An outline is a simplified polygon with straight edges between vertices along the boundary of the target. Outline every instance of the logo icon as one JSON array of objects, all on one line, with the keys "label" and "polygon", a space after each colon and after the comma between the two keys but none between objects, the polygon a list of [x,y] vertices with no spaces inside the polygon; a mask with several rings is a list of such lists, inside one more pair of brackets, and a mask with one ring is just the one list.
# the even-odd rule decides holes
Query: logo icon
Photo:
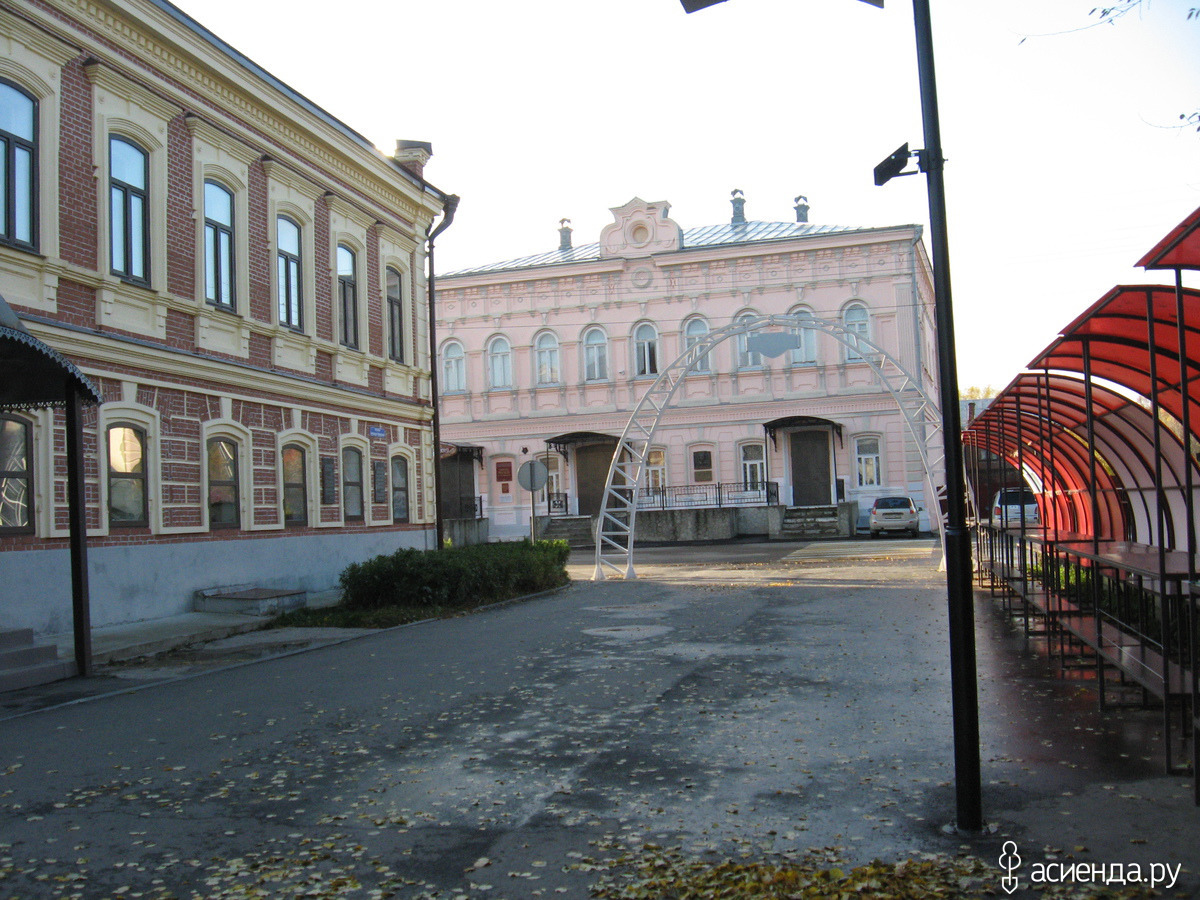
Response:
[{"label": "logo icon", "polygon": [[1017,844],[1011,840],[1005,842],[1002,847],[1002,854],[999,859],[999,865],[1006,873],[1001,879],[1001,885],[1007,893],[1012,894],[1018,889],[1018,879],[1013,873],[1021,864],[1021,859],[1017,852]]}]

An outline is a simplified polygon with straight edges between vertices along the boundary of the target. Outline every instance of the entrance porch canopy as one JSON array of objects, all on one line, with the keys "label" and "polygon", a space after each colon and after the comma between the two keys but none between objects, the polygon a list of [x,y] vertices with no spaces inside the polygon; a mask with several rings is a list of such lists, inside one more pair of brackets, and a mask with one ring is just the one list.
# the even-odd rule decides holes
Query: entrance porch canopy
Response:
[{"label": "entrance porch canopy", "polygon": [[82,405],[98,405],[102,400],[100,393],[77,367],[29,332],[5,300],[0,295],[0,411],[62,407],[66,409],[67,489],[72,577],[72,603],[75,659],[78,675],[88,675],[91,670],[91,637],[86,546],[86,520],[82,431]]},{"label": "entrance porch canopy", "polygon": [[617,436],[590,431],[575,431],[549,438],[544,441],[550,449],[564,455],[566,450],[572,446],[591,444],[601,444],[610,443],[615,445],[620,440]]}]

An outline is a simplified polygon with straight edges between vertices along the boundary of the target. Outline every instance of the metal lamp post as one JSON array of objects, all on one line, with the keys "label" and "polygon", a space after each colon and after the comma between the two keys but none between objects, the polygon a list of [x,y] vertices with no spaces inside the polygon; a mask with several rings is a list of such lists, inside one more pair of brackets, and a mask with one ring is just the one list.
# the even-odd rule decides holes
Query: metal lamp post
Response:
[{"label": "metal lamp post", "polygon": [[[928,0],[913,0],[917,57],[925,149],[916,152],[922,172],[927,176],[938,358],[947,496],[945,543],[948,601],[957,816],[956,825],[960,830],[975,832],[983,829],[971,553],[964,501],[965,491],[960,437],[961,427],[953,321],[942,157],[929,4]],[[876,184],[881,184],[900,173],[909,156],[906,144],[876,169]],[[725,0],[680,0],[688,14]],[[885,0],[860,0],[882,9]]]}]

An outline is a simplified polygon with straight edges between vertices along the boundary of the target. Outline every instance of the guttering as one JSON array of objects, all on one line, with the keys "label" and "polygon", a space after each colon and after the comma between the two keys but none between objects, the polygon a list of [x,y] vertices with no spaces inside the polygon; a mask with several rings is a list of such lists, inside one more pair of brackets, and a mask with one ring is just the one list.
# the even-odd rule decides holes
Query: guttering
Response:
[{"label": "guttering", "polygon": [[444,195],[443,217],[438,226],[428,234],[428,317],[431,403],[432,411],[434,496],[436,550],[444,547],[444,526],[440,504],[441,482],[441,456],[437,340],[436,332],[435,245],[436,238],[452,224],[460,198],[457,194]]}]

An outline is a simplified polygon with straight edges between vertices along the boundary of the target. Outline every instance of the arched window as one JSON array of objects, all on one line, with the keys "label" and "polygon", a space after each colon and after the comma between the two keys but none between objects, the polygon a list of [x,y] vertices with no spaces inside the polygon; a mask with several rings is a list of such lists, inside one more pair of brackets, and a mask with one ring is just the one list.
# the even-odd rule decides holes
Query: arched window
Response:
[{"label": "arched window", "polygon": [[345,521],[362,521],[364,517],[364,473],[362,452],[356,448],[346,447],[342,452],[343,517]]},{"label": "arched window", "polygon": [[879,436],[864,436],[855,439],[857,487],[874,487],[882,485],[880,444]]},{"label": "arched window", "polygon": [[691,477],[694,484],[712,483],[714,479],[714,466],[713,451],[710,446],[692,448],[690,452],[691,464]]},{"label": "arched window", "polygon": [[233,310],[235,306],[233,234],[234,195],[222,185],[207,179],[204,184],[205,290],[206,300],[211,304]]},{"label": "arched window", "polygon": [[110,527],[126,526],[143,527],[149,525],[147,492],[146,433],[141,429],[126,425],[114,425],[108,428],[108,515]]},{"label": "arched window", "polygon": [[285,216],[278,216],[277,221],[277,293],[279,324],[299,331],[303,329],[302,286],[301,228],[296,222]]},{"label": "arched window", "polygon": [[798,336],[798,346],[790,352],[790,360],[793,365],[811,364],[817,362],[816,349],[816,330],[807,323],[811,323],[814,318],[812,310],[804,306],[799,306],[792,309],[788,314],[798,320],[798,326],[791,331]]},{"label": "arched window", "polygon": [[358,322],[356,260],[354,252],[344,244],[339,244],[336,251],[340,321],[340,341],[343,346],[354,349],[358,349]]},{"label": "arched window", "polygon": [[466,390],[465,363],[464,350],[462,344],[457,341],[449,341],[443,345],[442,356],[443,392],[461,392]]},{"label": "arched window", "polygon": [[765,445],[760,443],[750,443],[741,445],[740,452],[741,456],[742,478],[745,489],[750,490],[760,490],[765,482]]},{"label": "arched window", "polygon": [[661,449],[652,449],[647,452],[644,472],[645,486],[651,493],[660,493],[665,489],[667,482],[665,451]]},{"label": "arched window", "polygon": [[114,275],[140,283],[149,283],[149,154],[127,138],[112,136],[109,142],[109,170],[111,269]]},{"label": "arched window", "polygon": [[409,460],[403,456],[394,456],[391,460],[391,501],[393,522],[398,524],[410,522],[409,479]]},{"label": "arched window", "polygon": [[502,336],[498,336],[491,341],[488,348],[489,387],[494,389],[512,387],[512,367],[511,348],[508,340]]},{"label": "arched window", "polygon": [[[706,337],[709,333],[709,326],[706,320],[700,317],[693,317],[687,321],[684,328],[685,350],[690,349]],[[709,354],[705,353],[696,363],[693,370],[699,372],[710,372]]]},{"label": "arched window", "polygon": [[658,374],[658,335],[654,326],[649,323],[642,323],[635,328],[634,339],[634,370],[636,376],[649,376]]},{"label": "arched window", "polygon": [[37,104],[33,97],[14,85],[0,80],[0,183],[4,191],[0,198],[0,241],[31,249],[36,246],[37,171]]},{"label": "arched window", "polygon": [[31,466],[32,452],[31,429],[29,423],[14,417],[0,416],[0,533],[28,533],[33,531],[33,499]]},{"label": "arched window", "polygon": [[584,338],[584,360],[585,370],[584,375],[586,381],[604,381],[608,379],[608,348],[607,337],[604,331],[598,327],[593,327],[586,332]]},{"label": "arched window", "polygon": [[404,322],[403,299],[403,281],[400,271],[390,266],[385,271],[389,358],[398,362],[404,362]]},{"label": "arched window", "polygon": [[[852,338],[859,336],[870,339],[870,324],[868,311],[865,305],[856,302],[847,306],[843,313],[843,324],[846,330],[851,334]],[[846,360],[858,360],[863,358],[861,350],[856,342],[851,346],[847,346],[846,353]]]},{"label": "arched window", "polygon": [[538,336],[535,343],[535,349],[537,373],[537,384],[542,385],[552,385],[561,383],[559,359],[559,342],[553,333],[546,332]]},{"label": "arched window", "polygon": [[[761,353],[750,350],[750,333],[746,332],[737,335],[738,363],[738,369],[761,368],[763,364]],[[757,317],[751,313],[744,313],[735,320],[737,324],[741,325],[752,321]]]},{"label": "arched window", "polygon": [[295,444],[284,445],[282,453],[283,492],[284,504],[284,521],[286,526],[303,526],[308,524],[308,495],[306,453],[303,447]]},{"label": "arched window", "polygon": [[238,447],[232,440],[220,438],[209,439],[207,446],[209,528],[236,528],[240,526],[240,491],[238,459]]}]

